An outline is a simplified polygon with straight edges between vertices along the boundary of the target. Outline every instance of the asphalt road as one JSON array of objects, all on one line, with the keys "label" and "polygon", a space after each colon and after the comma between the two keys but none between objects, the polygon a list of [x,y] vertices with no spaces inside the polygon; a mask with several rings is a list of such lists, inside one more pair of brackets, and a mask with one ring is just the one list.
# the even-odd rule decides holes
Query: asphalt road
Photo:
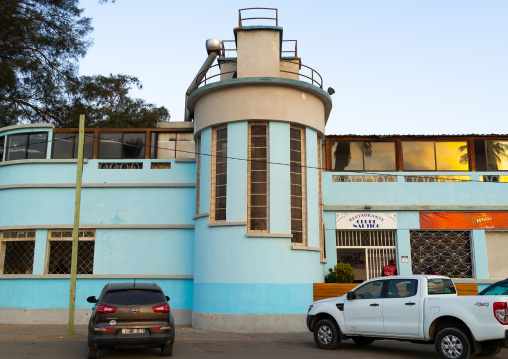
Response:
[{"label": "asphalt road", "polygon": [[[415,344],[388,340],[377,341],[367,347],[360,347],[349,340],[343,342],[338,349],[331,351],[319,350],[314,343],[312,333],[254,333],[242,334],[218,332],[211,332],[185,327],[178,327],[176,340],[172,357],[179,358],[249,358],[282,358],[301,359],[340,358],[356,358],[395,359],[399,358],[428,359],[438,358],[432,345]],[[67,336],[67,326],[38,325],[40,326],[3,325],[0,329],[0,358],[24,358],[43,358],[60,359],[85,358],[87,350],[86,327],[77,327],[75,336]],[[121,349],[117,350],[101,350],[98,358],[155,358],[160,357],[160,349]],[[508,348],[504,348],[496,358],[508,359]]]}]

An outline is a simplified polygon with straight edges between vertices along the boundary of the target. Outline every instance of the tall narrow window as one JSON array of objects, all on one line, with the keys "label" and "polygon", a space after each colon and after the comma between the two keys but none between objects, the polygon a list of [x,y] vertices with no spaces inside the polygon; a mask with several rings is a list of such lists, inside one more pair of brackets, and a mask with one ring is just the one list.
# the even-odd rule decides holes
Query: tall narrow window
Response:
[{"label": "tall narrow window", "polygon": [[249,150],[248,173],[248,214],[249,232],[267,232],[269,227],[268,222],[268,161],[268,125],[265,123],[249,123]]},{"label": "tall narrow window", "polygon": [[5,138],[4,136],[0,136],[0,162],[4,161],[3,160],[3,156],[5,143]]},{"label": "tall narrow window", "polygon": [[305,182],[306,178],[305,163],[305,137],[303,128],[290,126],[290,171],[291,193],[291,222],[292,244],[299,245],[306,245],[306,189]]},{"label": "tall narrow window", "polygon": [[195,149],[196,163],[196,203],[195,214],[197,215],[199,214],[200,200],[200,177],[201,155],[201,135],[199,135],[196,139]]},{"label": "tall narrow window", "polygon": [[319,224],[319,239],[321,251],[320,254],[320,259],[325,259],[325,250],[324,252],[325,245],[324,241],[323,214],[323,206],[322,183],[322,143],[321,139],[319,135],[317,135],[317,142],[318,164],[318,202]]},{"label": "tall narrow window", "polygon": [[211,181],[211,209],[210,218],[211,222],[215,222],[226,221],[226,200],[227,178],[227,127],[226,126],[215,128],[212,133],[212,158]]}]

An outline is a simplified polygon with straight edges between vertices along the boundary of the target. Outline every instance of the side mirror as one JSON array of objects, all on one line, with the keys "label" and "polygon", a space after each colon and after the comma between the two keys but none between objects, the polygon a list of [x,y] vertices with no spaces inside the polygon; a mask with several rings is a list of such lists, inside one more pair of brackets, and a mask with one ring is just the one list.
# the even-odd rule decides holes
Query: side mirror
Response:
[{"label": "side mirror", "polygon": [[356,299],[356,296],[354,292],[348,292],[346,296],[348,300],[352,300]]},{"label": "side mirror", "polygon": [[94,297],[96,296],[91,296],[87,298],[87,302],[92,303],[96,303],[98,300]]},{"label": "side mirror", "polygon": [[170,301],[170,297],[169,296],[165,296],[166,300],[169,302]]}]

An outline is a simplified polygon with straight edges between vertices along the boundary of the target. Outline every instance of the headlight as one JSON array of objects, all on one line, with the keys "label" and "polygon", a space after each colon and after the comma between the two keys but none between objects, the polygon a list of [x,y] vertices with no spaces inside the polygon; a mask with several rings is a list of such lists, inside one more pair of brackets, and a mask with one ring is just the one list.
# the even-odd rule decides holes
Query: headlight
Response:
[{"label": "headlight", "polygon": [[313,305],[310,305],[308,311],[309,313],[313,307]]}]

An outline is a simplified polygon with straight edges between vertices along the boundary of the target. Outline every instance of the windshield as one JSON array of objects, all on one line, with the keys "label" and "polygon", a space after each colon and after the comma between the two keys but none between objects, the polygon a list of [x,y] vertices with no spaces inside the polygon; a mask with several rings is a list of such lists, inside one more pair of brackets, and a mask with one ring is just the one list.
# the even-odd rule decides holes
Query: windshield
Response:
[{"label": "windshield", "polygon": [[507,295],[508,293],[508,283],[503,283],[505,284],[500,284],[491,288],[483,293],[485,295]]},{"label": "windshield", "polygon": [[165,302],[165,298],[162,292],[158,291],[144,290],[119,290],[117,291],[110,291],[106,293],[102,302],[104,303],[120,305],[137,305],[156,304]]},{"label": "windshield", "polygon": [[430,295],[447,294],[456,294],[456,290],[453,283],[451,279],[445,278],[436,278],[430,279],[429,277],[428,282],[428,294]]}]

